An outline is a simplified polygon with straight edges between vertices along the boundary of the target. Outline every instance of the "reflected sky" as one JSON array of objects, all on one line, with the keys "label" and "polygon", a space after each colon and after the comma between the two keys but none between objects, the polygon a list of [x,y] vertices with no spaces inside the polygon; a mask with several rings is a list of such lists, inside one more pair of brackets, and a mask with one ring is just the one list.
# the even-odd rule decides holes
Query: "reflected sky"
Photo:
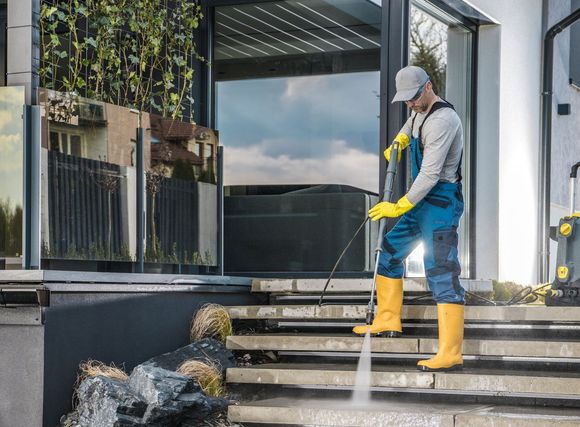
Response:
[{"label": "reflected sky", "polygon": [[0,200],[5,201],[9,199],[12,207],[18,205],[22,206],[22,173],[23,151],[23,127],[22,116],[24,101],[24,87],[0,87],[0,154]]},{"label": "reflected sky", "polygon": [[379,145],[379,72],[374,72],[219,82],[217,90],[217,127],[220,132],[220,141],[224,146],[225,184],[310,184],[325,183],[348,184],[376,192],[378,187]]}]

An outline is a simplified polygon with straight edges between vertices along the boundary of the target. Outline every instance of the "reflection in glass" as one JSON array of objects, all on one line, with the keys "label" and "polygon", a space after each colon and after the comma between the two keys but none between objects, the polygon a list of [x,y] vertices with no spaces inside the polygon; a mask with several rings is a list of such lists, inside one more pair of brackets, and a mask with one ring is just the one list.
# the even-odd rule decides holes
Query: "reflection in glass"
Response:
[{"label": "reflection in glass", "polygon": [[24,87],[1,87],[0,92],[0,187],[0,257],[2,264],[1,268],[21,268],[22,238],[23,173],[22,169],[23,159],[23,123]]},{"label": "reflection in glass", "polygon": [[134,222],[135,214],[135,171],[131,159],[138,116],[127,109],[66,94],[41,89],[38,96],[43,107],[42,128],[42,196],[42,257],[47,259],[104,260],[133,261],[135,256]]},{"label": "reflection in glass", "polygon": [[59,260],[112,261],[136,262],[137,174],[136,164],[137,130],[139,126],[144,128],[144,146],[146,189],[146,236],[145,263],[215,265],[217,258],[217,161],[215,157],[218,142],[216,134],[210,129],[105,103],[43,89],[38,94],[43,107],[42,130],[42,258],[51,261],[49,268],[60,267]]},{"label": "reflection in glass", "polygon": [[151,139],[150,162],[146,169],[147,209],[147,240],[145,260],[149,262],[166,262],[179,264],[216,265],[217,259],[217,212],[216,159],[214,154],[218,143],[215,133],[210,129],[193,124],[151,115]]},{"label": "reflection in glass", "polygon": [[[411,6],[410,23],[410,64],[423,67],[430,76],[435,92],[453,105],[461,120],[464,132],[464,148],[462,170],[465,211],[460,223],[459,232],[459,250],[462,269],[462,277],[469,277],[469,208],[471,195],[469,192],[471,176],[469,166],[471,148],[471,93],[471,32],[449,17],[429,6],[426,2],[418,0]],[[424,277],[423,255],[424,249],[422,244],[407,258],[406,273],[407,277]]]},{"label": "reflection in glass", "polygon": [[218,82],[217,97],[217,115],[221,141],[225,148],[225,185],[276,184],[346,184],[374,192],[378,189],[379,100],[377,96],[379,88],[379,72],[374,72]]}]

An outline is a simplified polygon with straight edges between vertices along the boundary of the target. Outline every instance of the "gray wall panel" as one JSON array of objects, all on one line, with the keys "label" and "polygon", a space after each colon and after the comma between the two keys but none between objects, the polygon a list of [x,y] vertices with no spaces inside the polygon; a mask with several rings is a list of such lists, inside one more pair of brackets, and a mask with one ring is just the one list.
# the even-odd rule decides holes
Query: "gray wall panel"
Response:
[{"label": "gray wall panel", "polygon": [[121,366],[128,372],[136,365],[153,356],[174,350],[189,343],[189,327],[192,316],[203,303],[212,302],[228,305],[248,304],[256,301],[248,292],[242,293],[167,293],[145,294],[55,293],[51,294],[51,306],[45,310],[45,363],[46,369],[44,387],[44,426],[54,427],[62,414],[70,412],[72,392],[79,364],[83,360],[92,359]]},{"label": "gray wall panel", "polygon": [[0,324],[0,427],[17,427],[21,426],[34,427],[42,425],[43,405],[43,353],[44,331],[43,326],[11,325]]}]

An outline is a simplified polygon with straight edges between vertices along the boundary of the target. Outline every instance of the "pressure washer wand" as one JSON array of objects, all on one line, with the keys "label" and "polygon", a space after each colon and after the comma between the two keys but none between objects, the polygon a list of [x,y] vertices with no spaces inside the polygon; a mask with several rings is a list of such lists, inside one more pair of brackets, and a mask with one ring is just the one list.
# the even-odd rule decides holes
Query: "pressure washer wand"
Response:
[{"label": "pressure washer wand", "polygon": [[[372,324],[374,317],[374,302],[376,287],[376,281],[380,256],[383,250],[383,242],[387,220],[386,218],[382,218],[379,223],[379,229],[377,241],[377,245],[375,251],[376,256],[370,300],[367,308],[366,319],[366,324],[367,326]],[[399,142],[395,140],[392,144],[391,152],[386,173],[382,201],[392,202],[394,180],[397,169],[397,160],[399,149]]]}]

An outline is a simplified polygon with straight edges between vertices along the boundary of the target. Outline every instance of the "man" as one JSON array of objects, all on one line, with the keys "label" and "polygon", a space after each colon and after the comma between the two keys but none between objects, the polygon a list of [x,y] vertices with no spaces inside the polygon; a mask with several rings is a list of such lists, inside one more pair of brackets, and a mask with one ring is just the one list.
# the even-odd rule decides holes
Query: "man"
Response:
[{"label": "man", "polygon": [[[460,369],[463,365],[462,352],[464,321],[464,290],[459,282],[460,266],[458,259],[458,240],[457,229],[464,207],[462,194],[460,169],[463,147],[463,129],[459,118],[451,105],[437,96],[426,72],[421,67],[409,66],[398,71],[396,78],[397,92],[392,102],[403,101],[413,112],[395,139],[399,143],[398,162],[402,150],[410,146],[413,182],[408,192],[396,203],[380,202],[368,212],[373,221],[386,217],[401,217],[393,229],[385,236],[376,280],[377,294],[377,312],[371,327],[371,333],[392,337],[401,336],[401,311],[403,299],[403,261],[422,240],[425,249],[424,262],[428,285],[437,304],[439,335],[439,346],[437,354],[431,359],[418,362],[418,369],[429,371]],[[367,326],[357,326],[352,330],[359,335],[367,332]],[[384,153],[386,158],[390,160],[392,144]]]}]

